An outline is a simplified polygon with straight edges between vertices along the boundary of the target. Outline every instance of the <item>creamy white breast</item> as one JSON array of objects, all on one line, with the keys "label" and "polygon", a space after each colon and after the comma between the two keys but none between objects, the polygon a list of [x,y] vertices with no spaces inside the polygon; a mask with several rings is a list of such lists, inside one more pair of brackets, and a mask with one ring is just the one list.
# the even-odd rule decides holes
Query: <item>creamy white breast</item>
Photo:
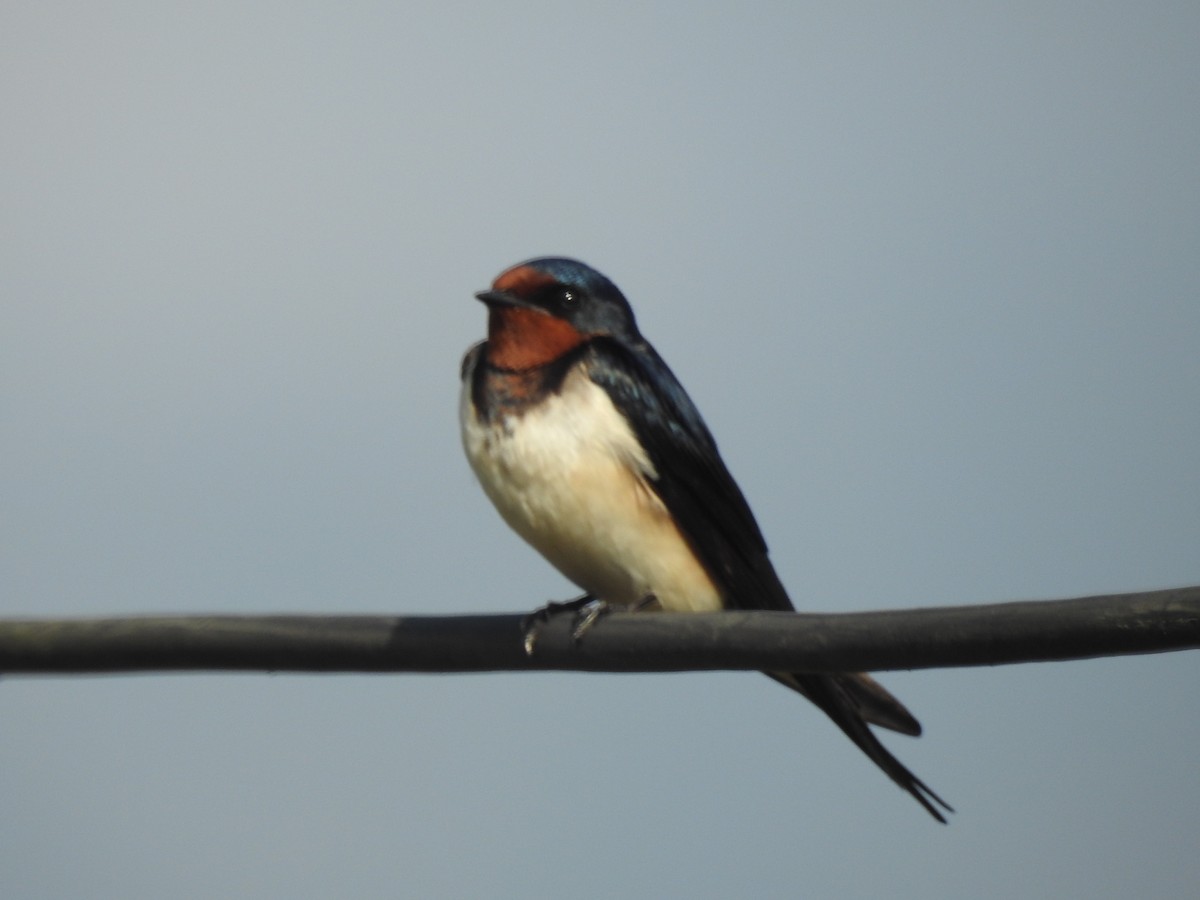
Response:
[{"label": "creamy white breast", "polygon": [[590,594],[611,603],[629,605],[653,593],[664,610],[704,611],[721,609],[720,595],[647,481],[656,473],[627,422],[604,392],[578,367],[567,376],[559,392],[519,414],[500,416],[492,423],[480,422],[472,401],[470,372],[464,380],[461,407],[462,435],[466,455],[483,488],[506,522],[563,574]]}]

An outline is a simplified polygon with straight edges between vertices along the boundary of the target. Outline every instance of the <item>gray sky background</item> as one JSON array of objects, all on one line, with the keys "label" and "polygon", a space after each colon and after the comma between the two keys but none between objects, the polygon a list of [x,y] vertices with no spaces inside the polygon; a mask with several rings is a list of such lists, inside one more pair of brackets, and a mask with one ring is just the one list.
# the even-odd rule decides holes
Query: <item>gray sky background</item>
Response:
[{"label": "gray sky background", "polygon": [[[474,482],[457,444],[458,358],[484,332],[484,309],[470,297],[513,261],[549,253],[579,256],[614,278],[705,415],[756,512],[798,606],[831,611],[1072,596],[1200,583],[1200,51],[1200,5],[1185,3],[646,4],[9,3],[0,7],[0,461],[0,615],[100,615],[168,612],[453,612],[526,610],[574,589],[505,529]],[[887,738],[899,756],[960,811],[948,828],[937,827],[810,706],[758,675],[183,676],[10,680],[0,683],[0,876],[5,898],[318,897],[1184,897],[1200,882],[1199,656],[1171,654],[1064,664],[891,674],[885,679],[925,723],[923,739]]]}]

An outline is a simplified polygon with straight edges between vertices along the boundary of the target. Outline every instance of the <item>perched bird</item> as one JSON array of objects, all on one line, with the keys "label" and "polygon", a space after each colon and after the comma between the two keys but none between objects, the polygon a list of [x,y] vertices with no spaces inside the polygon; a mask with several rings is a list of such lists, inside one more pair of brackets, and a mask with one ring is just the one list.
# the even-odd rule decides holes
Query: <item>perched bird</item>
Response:
[{"label": "perched bird", "polygon": [[[462,364],[461,426],[465,453],[484,490],[508,525],[593,599],[633,609],[653,603],[668,613],[743,609],[790,610],[794,608],[769,559],[765,542],[747,502],[722,460],[712,436],[683,387],[638,329],[628,301],[607,277],[577,260],[555,257],[532,259],[507,269],[476,297],[489,307],[488,338],[469,349]],[[870,723],[916,737],[921,726],[899,701],[866,674],[820,674],[768,672],[769,676],[804,695],[826,713],[863,752],[939,821],[946,822],[938,808],[953,810],[885,748],[869,728]]]}]

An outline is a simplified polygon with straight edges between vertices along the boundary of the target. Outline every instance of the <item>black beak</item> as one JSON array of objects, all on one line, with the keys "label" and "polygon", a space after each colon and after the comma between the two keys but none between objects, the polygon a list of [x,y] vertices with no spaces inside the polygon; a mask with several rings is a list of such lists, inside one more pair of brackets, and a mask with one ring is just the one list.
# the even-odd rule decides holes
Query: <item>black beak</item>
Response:
[{"label": "black beak", "polygon": [[492,308],[499,307],[527,307],[530,305],[520,298],[508,292],[493,290],[489,289],[484,291],[476,292],[475,297],[482,302]]},{"label": "black beak", "polygon": [[475,293],[475,298],[489,306],[502,305],[510,305],[507,297],[504,293],[493,290],[486,290]]}]

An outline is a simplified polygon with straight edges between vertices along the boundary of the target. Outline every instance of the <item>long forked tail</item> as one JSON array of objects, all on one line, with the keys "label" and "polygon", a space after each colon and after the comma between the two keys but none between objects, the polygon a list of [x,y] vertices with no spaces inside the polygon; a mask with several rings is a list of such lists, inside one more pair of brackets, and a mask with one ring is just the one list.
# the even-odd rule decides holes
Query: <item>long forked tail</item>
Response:
[{"label": "long forked tail", "polygon": [[897,784],[909,793],[939,822],[947,824],[940,808],[952,813],[953,809],[884,747],[868,726],[868,721],[911,735],[920,735],[920,725],[902,705],[869,676],[854,674],[837,675],[766,673],[775,680],[801,693],[816,705],[885,773]]}]

